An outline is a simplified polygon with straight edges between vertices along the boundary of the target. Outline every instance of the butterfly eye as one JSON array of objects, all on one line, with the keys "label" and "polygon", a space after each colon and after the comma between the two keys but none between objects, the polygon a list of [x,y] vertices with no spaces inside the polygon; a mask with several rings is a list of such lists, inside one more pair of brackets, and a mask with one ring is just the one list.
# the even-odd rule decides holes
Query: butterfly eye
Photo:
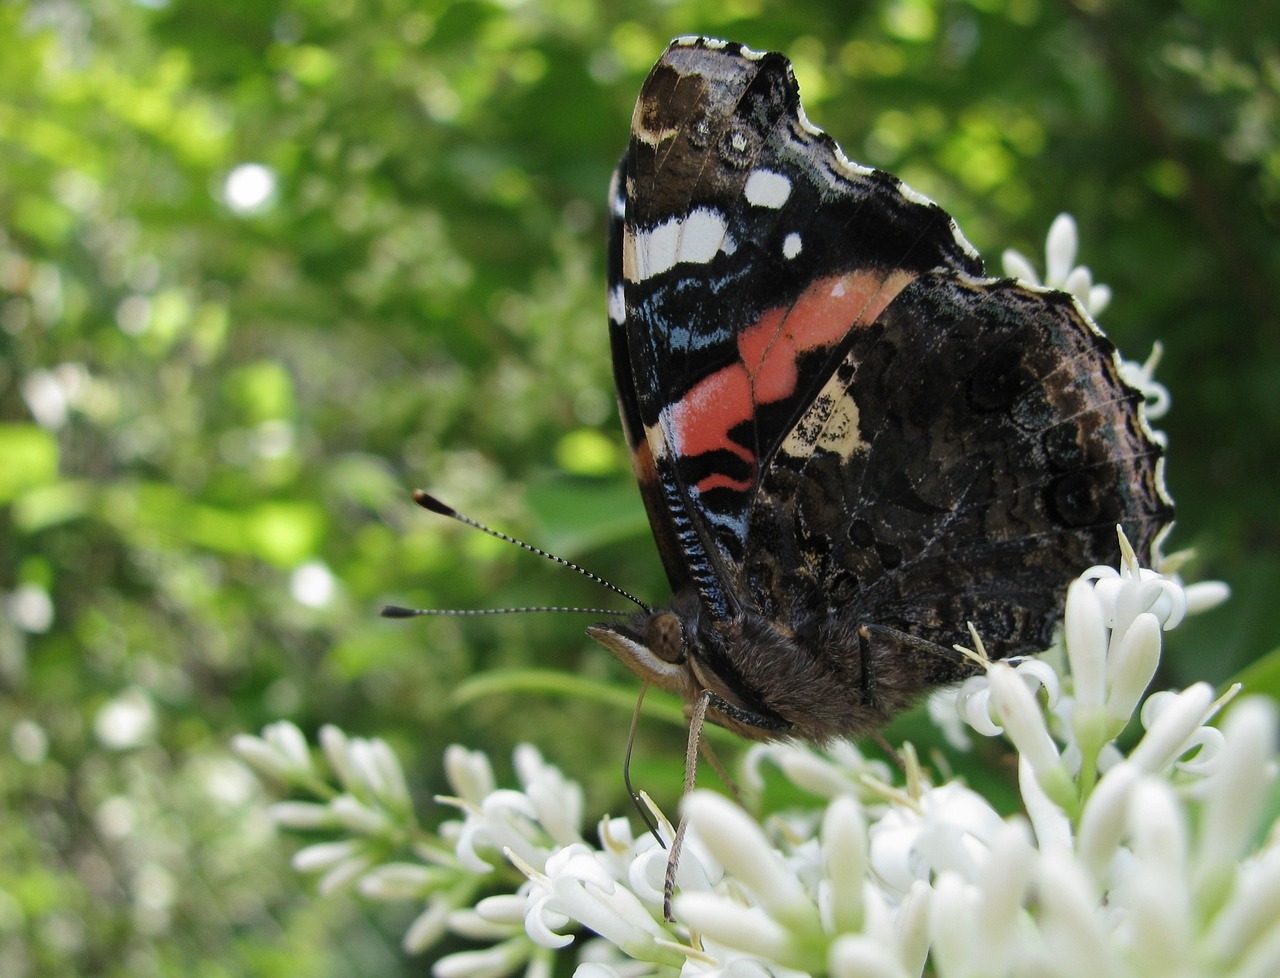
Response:
[{"label": "butterfly eye", "polygon": [[649,621],[647,633],[647,645],[651,653],[662,660],[673,664],[682,662],[685,657],[683,624],[678,616],[669,612],[654,615]]}]

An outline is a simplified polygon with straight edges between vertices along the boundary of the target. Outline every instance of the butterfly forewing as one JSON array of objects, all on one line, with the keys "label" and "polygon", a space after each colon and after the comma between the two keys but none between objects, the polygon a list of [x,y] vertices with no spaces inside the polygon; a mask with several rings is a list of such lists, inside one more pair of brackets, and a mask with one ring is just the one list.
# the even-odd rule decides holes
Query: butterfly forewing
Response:
[{"label": "butterfly forewing", "polygon": [[890,174],[849,165],[831,139],[804,122],[790,65],[780,54],[753,55],[736,45],[714,48],[699,40],[674,43],[653,69],[638,99],[629,150],[617,174],[610,248],[610,307],[618,385],[630,438],[647,444],[636,464],[642,482],[662,497],[662,507],[679,515],[679,528],[661,516],[656,527],[674,585],[694,576],[707,597],[743,560],[747,512],[769,452],[786,436],[840,358],[840,342],[858,322],[873,317],[902,285],[921,272],[941,266],[978,273],[982,265],[941,208],[907,192]]}]

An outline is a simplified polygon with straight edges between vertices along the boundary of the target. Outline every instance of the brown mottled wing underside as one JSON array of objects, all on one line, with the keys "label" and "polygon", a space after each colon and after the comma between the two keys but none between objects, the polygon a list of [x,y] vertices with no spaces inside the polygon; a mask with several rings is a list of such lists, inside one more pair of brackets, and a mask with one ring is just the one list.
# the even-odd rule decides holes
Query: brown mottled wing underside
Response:
[{"label": "brown mottled wing underside", "polygon": [[1062,578],[1096,563],[1116,563],[1118,523],[1144,556],[1173,513],[1161,484],[1160,450],[1140,419],[1140,395],[1121,379],[1113,348],[1068,296],[1003,280],[980,280],[947,271],[918,277],[870,326],[851,332],[843,362],[793,430],[769,459],[750,511],[746,571],[752,598],[760,613],[798,629],[816,618],[834,615],[862,624],[890,627],[943,647],[970,643],[965,624],[972,621],[994,657],[1039,651],[1047,646],[1061,613]]}]

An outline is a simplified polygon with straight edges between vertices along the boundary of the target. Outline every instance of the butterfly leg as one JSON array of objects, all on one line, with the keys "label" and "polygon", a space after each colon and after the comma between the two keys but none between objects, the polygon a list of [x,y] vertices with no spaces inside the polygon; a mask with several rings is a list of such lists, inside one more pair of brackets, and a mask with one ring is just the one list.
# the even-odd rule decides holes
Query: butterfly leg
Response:
[{"label": "butterfly leg", "polygon": [[[682,798],[692,791],[696,783],[696,772],[702,732],[708,709],[715,694],[705,689],[694,702],[691,709]],[[682,813],[669,851],[663,891],[664,895],[663,904],[665,920],[675,922],[672,906],[677,870],[687,828],[687,817]]]}]

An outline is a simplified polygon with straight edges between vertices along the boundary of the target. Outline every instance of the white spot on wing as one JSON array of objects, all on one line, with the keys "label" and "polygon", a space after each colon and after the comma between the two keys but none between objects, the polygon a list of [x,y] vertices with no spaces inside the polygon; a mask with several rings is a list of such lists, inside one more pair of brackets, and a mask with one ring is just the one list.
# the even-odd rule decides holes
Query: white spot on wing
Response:
[{"label": "white spot on wing", "polygon": [[615,169],[611,177],[609,189],[609,198],[611,202],[613,216],[619,219],[625,218],[625,210],[626,198],[620,181],[621,169]]},{"label": "white spot on wing", "polygon": [[792,190],[792,182],[784,175],[768,169],[753,170],[745,182],[744,195],[749,203],[755,206],[777,209],[784,205]]},{"label": "white spot on wing", "polygon": [[798,233],[793,232],[788,234],[784,240],[782,249],[784,257],[788,259],[793,259],[802,251],[802,240]]},{"label": "white spot on wing", "polygon": [[736,244],[728,235],[725,220],[720,214],[710,208],[697,208],[682,218],[674,217],[649,230],[637,232],[629,243],[634,251],[634,261],[627,270],[630,281],[643,281],[663,273],[682,262],[705,264],[722,251],[728,254],[736,250]]},{"label": "white spot on wing", "polygon": [[618,285],[611,289],[608,296],[608,316],[611,322],[620,325],[626,322],[626,311],[624,294],[622,286]]},{"label": "white spot on wing", "polygon": [[700,208],[691,212],[684,221],[681,230],[677,260],[701,263],[708,262],[720,251],[726,240],[727,229],[723,217],[714,211],[706,208]]}]

